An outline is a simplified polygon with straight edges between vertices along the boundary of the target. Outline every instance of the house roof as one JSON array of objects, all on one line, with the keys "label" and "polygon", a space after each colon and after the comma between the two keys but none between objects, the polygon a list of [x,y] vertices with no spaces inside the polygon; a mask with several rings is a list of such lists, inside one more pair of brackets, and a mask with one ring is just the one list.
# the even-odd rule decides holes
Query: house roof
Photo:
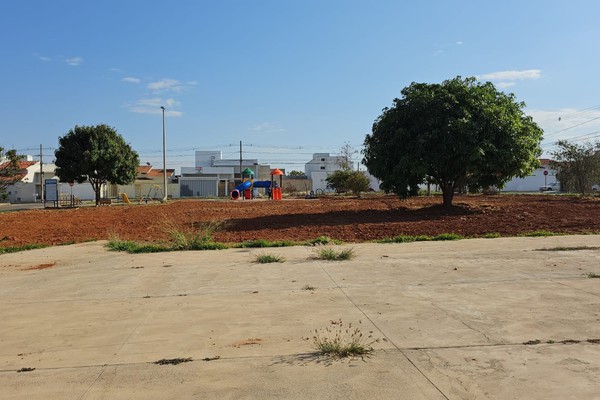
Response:
[{"label": "house roof", "polygon": [[[26,170],[31,166],[37,164],[37,162],[35,161],[19,161],[18,164],[20,171],[20,173],[16,175],[16,179],[19,180],[23,179],[27,174]],[[0,171],[8,165],[8,161],[0,164]],[[0,180],[8,181],[12,181],[14,179],[7,177],[0,177]]]},{"label": "house roof", "polygon": [[539,159],[541,166],[545,166],[550,165],[548,164],[552,161],[551,159],[541,158]]},{"label": "house roof", "polygon": [[[146,165],[142,166],[138,166],[137,173],[137,178],[135,179],[142,180],[148,180],[154,178],[163,176],[163,169],[155,169],[150,165]],[[175,173],[175,169],[166,169],[167,176],[172,177]]]}]

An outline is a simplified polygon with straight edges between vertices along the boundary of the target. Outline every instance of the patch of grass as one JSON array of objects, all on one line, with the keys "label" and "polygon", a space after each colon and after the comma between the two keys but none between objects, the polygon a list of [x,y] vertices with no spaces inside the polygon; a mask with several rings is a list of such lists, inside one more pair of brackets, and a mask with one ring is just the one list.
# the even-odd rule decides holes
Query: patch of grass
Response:
[{"label": "patch of grass", "polygon": [[524,342],[523,341],[523,345],[537,345],[541,343],[541,341],[536,339],[537,340],[531,340]]},{"label": "patch of grass", "polygon": [[596,250],[600,249],[600,247],[598,246],[573,246],[569,247],[559,246],[558,247],[537,249],[534,251],[568,251],[589,250]]},{"label": "patch of grass", "polygon": [[282,247],[288,247],[298,245],[300,244],[298,242],[279,240],[275,241],[271,241],[263,239],[244,241],[234,246],[240,248],[264,248],[275,247],[273,248]]},{"label": "patch of grass", "polygon": [[330,247],[326,247],[318,250],[312,258],[329,261],[342,261],[349,260],[355,257],[354,251],[352,248],[344,249],[338,251]]},{"label": "patch of grass", "polygon": [[492,233],[487,233],[482,236],[482,238],[489,238],[489,239],[493,238],[497,238],[501,237],[501,234],[496,232],[490,232]]},{"label": "patch of grass", "polygon": [[389,238],[382,239],[377,241],[379,243],[405,243],[425,241],[437,241],[458,240],[466,238],[462,235],[451,233],[444,233],[437,235],[433,236],[421,235],[400,235]]},{"label": "patch of grass", "polygon": [[535,230],[537,231],[527,232],[522,234],[519,236],[528,237],[545,237],[561,235],[561,233],[559,233],[543,230]]},{"label": "patch of grass", "polygon": [[316,288],[315,287],[308,284],[307,284],[301,289],[303,290],[310,291],[314,291]]},{"label": "patch of grass", "polygon": [[161,244],[147,243],[141,242],[129,241],[110,239],[107,245],[107,248],[113,251],[123,251],[134,254],[147,253],[167,252],[172,250],[172,248],[168,246]]},{"label": "patch of grass", "polygon": [[587,276],[590,279],[596,279],[600,278],[600,274],[592,273],[588,273]]},{"label": "patch of grass", "polygon": [[335,358],[366,356],[373,352],[372,344],[378,340],[373,339],[372,335],[364,336],[359,327],[353,328],[351,322],[346,328],[341,319],[336,321],[332,321],[330,325],[323,329],[314,331],[313,342],[314,347],[319,353]]},{"label": "patch of grass", "polygon": [[48,247],[48,245],[40,244],[28,244],[26,245],[20,246],[16,246],[0,247],[0,254],[12,253],[30,250],[43,248]]},{"label": "patch of grass", "polygon": [[260,254],[256,255],[255,260],[256,263],[262,263],[260,264],[269,263],[282,263],[286,261],[287,260],[283,257],[279,255],[267,253],[262,253],[264,254]]},{"label": "patch of grass", "polygon": [[190,230],[184,230],[179,225],[172,221],[167,220],[165,223],[165,230],[170,237],[172,250],[213,250],[227,248],[224,244],[217,243],[213,241],[213,237],[214,233],[221,229],[223,225],[223,221],[213,221],[201,224],[198,229]]},{"label": "patch of grass", "polygon": [[377,241],[377,242],[382,243],[407,243],[419,241],[426,241],[430,240],[431,236],[420,235],[416,236],[406,235],[399,235],[389,238],[385,238]]},{"label": "patch of grass", "polygon": [[170,236],[170,241],[166,243],[151,243],[121,240],[116,234],[110,233],[107,246],[110,250],[117,251],[123,251],[134,254],[164,252],[182,250],[219,250],[229,248],[226,244],[212,241],[212,234],[223,225],[218,222],[211,222],[202,225],[198,231],[187,231],[181,228],[172,221],[165,221],[164,225],[166,233]]},{"label": "patch of grass", "polygon": [[322,245],[338,245],[342,243],[342,241],[340,240],[335,239],[331,238],[328,236],[319,236],[319,237],[307,241],[306,244],[309,245],[313,246]]},{"label": "patch of grass", "polygon": [[458,234],[450,233],[444,233],[442,234],[436,235],[432,237],[431,238],[432,241],[444,241],[459,240],[464,239],[464,236]]}]

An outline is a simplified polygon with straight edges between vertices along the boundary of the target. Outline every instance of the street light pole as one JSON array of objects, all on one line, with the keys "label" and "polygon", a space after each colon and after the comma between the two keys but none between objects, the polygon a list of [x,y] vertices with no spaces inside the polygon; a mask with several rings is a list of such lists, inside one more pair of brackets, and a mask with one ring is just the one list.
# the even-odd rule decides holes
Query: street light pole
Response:
[{"label": "street light pole", "polygon": [[162,201],[165,202],[167,201],[167,194],[168,190],[167,183],[166,158],[166,142],[165,119],[165,107],[161,105],[162,115],[162,119],[163,141],[163,182],[164,186],[163,197]]}]

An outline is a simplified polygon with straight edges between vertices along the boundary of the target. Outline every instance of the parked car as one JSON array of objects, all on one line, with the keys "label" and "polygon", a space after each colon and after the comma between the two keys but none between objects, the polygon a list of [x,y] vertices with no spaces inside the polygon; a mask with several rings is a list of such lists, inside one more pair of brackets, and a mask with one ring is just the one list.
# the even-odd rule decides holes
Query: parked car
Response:
[{"label": "parked car", "polygon": [[552,192],[557,191],[557,193],[560,189],[560,183],[556,182],[551,182],[553,183],[550,183],[545,186],[540,186],[540,192]]},{"label": "parked car", "polygon": [[560,183],[556,182],[554,182],[547,185],[539,187],[540,192],[557,191],[561,190],[560,189]]},{"label": "parked car", "polygon": [[600,184],[596,184],[592,186],[592,190],[595,191],[600,191]]}]

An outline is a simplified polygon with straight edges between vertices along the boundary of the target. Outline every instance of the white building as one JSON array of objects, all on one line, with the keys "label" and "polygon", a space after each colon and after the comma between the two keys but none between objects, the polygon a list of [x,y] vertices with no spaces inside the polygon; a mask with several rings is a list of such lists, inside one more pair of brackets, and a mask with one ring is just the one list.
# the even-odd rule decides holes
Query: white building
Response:
[{"label": "white building", "polygon": [[[235,188],[235,181],[240,179],[240,159],[223,159],[221,151],[195,151],[195,167],[182,167],[179,180],[181,197],[226,197]],[[255,177],[259,177],[260,170],[257,159],[242,159],[242,170],[248,168],[254,172]]]},{"label": "white building", "polygon": [[[59,179],[55,174],[56,165],[52,163],[44,163],[42,166],[39,161],[21,161],[22,175],[20,181],[8,187],[6,191],[8,196],[8,201],[12,203],[20,203],[37,202],[41,201],[42,185],[46,179]],[[72,187],[67,183],[58,183],[59,195],[72,195],[82,200],[91,200],[95,199],[95,193],[89,181],[81,184],[75,183]]]},{"label": "white building", "polygon": [[506,184],[502,191],[531,192],[539,191],[540,187],[548,185],[552,183],[558,182],[556,178],[556,171],[549,167],[550,159],[540,159],[540,167],[536,169],[528,176],[524,178],[514,178]]},{"label": "white building", "polygon": [[[332,156],[328,153],[314,153],[312,160],[305,164],[305,174],[312,182],[312,190],[319,190],[328,191],[326,178],[332,173],[341,169],[341,166],[348,161],[342,156]],[[377,192],[379,189],[379,180],[365,171],[366,176],[368,177],[371,183],[371,188]]]}]

